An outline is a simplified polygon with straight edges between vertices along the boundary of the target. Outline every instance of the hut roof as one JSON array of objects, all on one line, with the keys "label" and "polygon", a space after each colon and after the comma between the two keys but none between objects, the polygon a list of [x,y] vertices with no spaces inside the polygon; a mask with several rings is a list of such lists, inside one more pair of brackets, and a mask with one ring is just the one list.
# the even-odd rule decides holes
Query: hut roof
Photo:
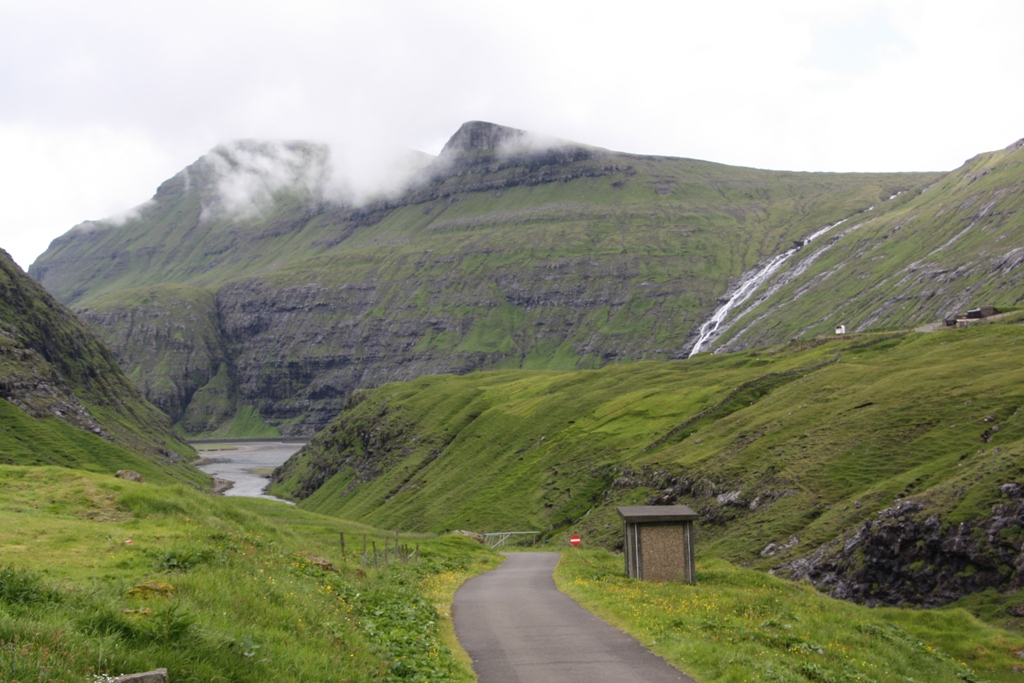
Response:
[{"label": "hut roof", "polygon": [[693,520],[698,519],[698,514],[688,507],[683,505],[662,505],[658,506],[623,506],[617,508],[618,513],[626,523],[644,523],[669,522]]}]

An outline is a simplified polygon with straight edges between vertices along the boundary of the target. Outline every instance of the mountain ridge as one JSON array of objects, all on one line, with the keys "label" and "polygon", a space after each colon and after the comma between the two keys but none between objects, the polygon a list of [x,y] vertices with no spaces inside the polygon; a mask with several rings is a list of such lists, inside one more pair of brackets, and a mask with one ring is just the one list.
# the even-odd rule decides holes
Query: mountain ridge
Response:
[{"label": "mountain ridge", "polygon": [[[222,187],[243,187],[247,178],[183,174],[119,227],[66,233],[33,265],[29,272],[96,326],[145,395],[190,433],[236,433],[237,415],[258,415],[268,433],[309,434],[328,423],[354,389],[436,372],[463,372],[499,367],[588,368],[608,363],[682,356],[691,335],[735,278],[781,247],[899,192],[912,192],[938,178],[938,174],[817,174],[759,171],[694,160],[624,154],[564,141],[541,140],[523,131],[471,121],[454,134],[446,152],[401,192],[356,205],[333,200],[304,183],[269,185],[258,213],[216,212]],[[313,172],[286,164],[266,177],[317,177],[316,155],[308,154]],[[146,353],[151,339],[178,340]]]},{"label": "mountain ridge", "polygon": [[[721,349],[732,350],[779,340],[785,334],[820,334],[837,325],[853,321],[850,330],[862,330],[881,325],[914,326],[937,321],[981,305],[1015,306],[1024,300],[1024,186],[1024,141],[1017,141],[1003,150],[977,155],[915,197],[909,197],[888,211],[860,217],[828,239],[801,251],[797,264],[768,280],[760,297],[728,321],[732,331],[723,333]],[[774,320],[778,330],[766,335],[765,320]],[[787,324],[792,320],[804,321],[802,326]]]}]

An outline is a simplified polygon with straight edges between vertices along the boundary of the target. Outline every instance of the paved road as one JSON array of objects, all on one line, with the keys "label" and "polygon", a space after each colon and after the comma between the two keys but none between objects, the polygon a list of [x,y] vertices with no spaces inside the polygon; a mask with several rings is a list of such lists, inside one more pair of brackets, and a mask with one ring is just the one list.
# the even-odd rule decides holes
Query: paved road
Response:
[{"label": "paved road", "polygon": [[455,629],[460,642],[471,657],[480,683],[696,683],[643,647],[639,642],[594,616],[556,588],[551,574],[560,556],[556,553],[512,553],[499,568],[468,580],[456,593],[453,605]]}]

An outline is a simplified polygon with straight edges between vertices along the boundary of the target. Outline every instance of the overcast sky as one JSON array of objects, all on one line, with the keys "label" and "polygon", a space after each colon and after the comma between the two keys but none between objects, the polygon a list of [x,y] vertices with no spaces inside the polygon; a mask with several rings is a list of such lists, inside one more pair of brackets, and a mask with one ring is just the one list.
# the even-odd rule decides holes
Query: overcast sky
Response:
[{"label": "overcast sky", "polygon": [[249,137],[323,140],[358,152],[384,143],[436,153],[462,122],[477,118],[621,151],[689,157],[760,168],[820,171],[951,170],[975,153],[999,149],[1024,136],[1024,3],[1019,0],[739,0],[654,2],[433,0],[192,2],[0,0],[0,244],[26,269],[50,241],[78,222],[123,212],[151,197],[158,184],[220,142]]}]

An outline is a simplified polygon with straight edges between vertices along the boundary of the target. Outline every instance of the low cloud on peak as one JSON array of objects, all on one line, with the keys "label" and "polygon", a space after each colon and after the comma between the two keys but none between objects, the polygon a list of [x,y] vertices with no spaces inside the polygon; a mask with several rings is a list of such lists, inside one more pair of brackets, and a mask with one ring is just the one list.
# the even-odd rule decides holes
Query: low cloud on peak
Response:
[{"label": "low cloud on peak", "polygon": [[225,215],[241,219],[251,219],[263,214],[283,194],[289,194],[312,204],[324,202],[359,205],[375,198],[391,196],[407,187],[414,176],[434,159],[431,155],[399,147],[369,146],[362,148],[346,145],[301,141],[249,140],[220,144],[203,158],[205,165],[213,172],[216,191],[209,203],[204,203],[204,216],[211,218]]},{"label": "low cloud on peak", "polygon": [[330,150],[327,146],[304,142],[240,140],[217,146],[202,158],[202,162],[213,175],[217,188],[212,200],[204,200],[202,219],[208,219],[225,216],[242,219],[255,218],[271,207],[280,194],[287,192],[296,195],[314,204],[323,200],[331,178]]}]

